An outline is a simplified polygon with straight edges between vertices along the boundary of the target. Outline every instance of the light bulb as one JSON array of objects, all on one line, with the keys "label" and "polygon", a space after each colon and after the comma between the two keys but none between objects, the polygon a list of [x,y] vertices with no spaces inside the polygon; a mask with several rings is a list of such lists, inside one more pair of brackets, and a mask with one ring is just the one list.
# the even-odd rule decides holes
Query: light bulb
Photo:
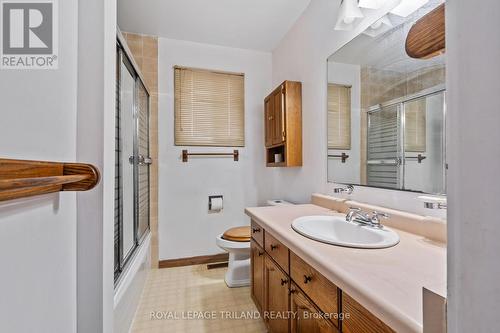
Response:
[{"label": "light bulb", "polygon": [[356,20],[364,17],[363,13],[358,6],[358,0],[343,0],[340,7],[337,20],[335,27],[336,30],[351,30],[354,28],[354,24]]},{"label": "light bulb", "polygon": [[382,26],[382,22],[380,21],[381,20],[377,21],[370,26],[371,28],[375,30],[380,28]]},{"label": "light bulb", "polygon": [[345,17],[343,21],[344,21],[345,24],[352,24],[350,23],[354,22],[355,18],[351,17]]}]

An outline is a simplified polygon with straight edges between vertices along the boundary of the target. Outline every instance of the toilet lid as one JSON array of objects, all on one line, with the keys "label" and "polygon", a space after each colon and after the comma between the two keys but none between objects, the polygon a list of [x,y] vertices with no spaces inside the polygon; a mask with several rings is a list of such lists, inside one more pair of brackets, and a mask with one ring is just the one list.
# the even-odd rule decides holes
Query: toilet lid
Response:
[{"label": "toilet lid", "polygon": [[246,242],[250,241],[251,236],[250,233],[250,227],[248,226],[244,226],[242,227],[237,227],[229,229],[222,235],[222,238],[226,240],[238,242]]}]

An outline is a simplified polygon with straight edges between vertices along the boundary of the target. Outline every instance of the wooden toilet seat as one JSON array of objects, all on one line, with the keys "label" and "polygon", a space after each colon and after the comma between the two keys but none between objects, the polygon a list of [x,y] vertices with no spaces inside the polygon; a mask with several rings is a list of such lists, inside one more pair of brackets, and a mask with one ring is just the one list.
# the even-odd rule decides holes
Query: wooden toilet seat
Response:
[{"label": "wooden toilet seat", "polygon": [[242,242],[246,242],[250,241],[251,235],[250,230],[250,226],[244,226],[242,227],[237,227],[231,228],[224,232],[222,236],[222,238],[229,241]]}]

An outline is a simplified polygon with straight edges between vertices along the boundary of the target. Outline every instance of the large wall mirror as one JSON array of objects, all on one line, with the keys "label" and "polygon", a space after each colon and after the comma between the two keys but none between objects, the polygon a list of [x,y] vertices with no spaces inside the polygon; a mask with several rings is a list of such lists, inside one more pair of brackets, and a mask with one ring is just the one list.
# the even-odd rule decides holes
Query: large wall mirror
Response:
[{"label": "large wall mirror", "polygon": [[411,26],[420,18],[431,11],[444,1],[432,1],[406,18],[389,13],[328,58],[328,99],[327,103],[328,149],[328,181],[338,183],[438,194],[445,194],[446,151],[445,56],[441,55],[426,60],[409,58],[405,50],[405,41]]}]

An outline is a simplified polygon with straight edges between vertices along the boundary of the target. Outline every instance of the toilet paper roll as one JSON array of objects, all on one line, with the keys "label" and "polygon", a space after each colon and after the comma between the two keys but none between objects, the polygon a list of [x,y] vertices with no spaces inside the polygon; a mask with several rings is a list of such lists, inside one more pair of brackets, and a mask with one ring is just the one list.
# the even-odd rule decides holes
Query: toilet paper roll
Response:
[{"label": "toilet paper roll", "polygon": [[211,204],[210,211],[215,211],[217,212],[222,210],[223,208],[223,199],[221,198],[211,198]]}]

